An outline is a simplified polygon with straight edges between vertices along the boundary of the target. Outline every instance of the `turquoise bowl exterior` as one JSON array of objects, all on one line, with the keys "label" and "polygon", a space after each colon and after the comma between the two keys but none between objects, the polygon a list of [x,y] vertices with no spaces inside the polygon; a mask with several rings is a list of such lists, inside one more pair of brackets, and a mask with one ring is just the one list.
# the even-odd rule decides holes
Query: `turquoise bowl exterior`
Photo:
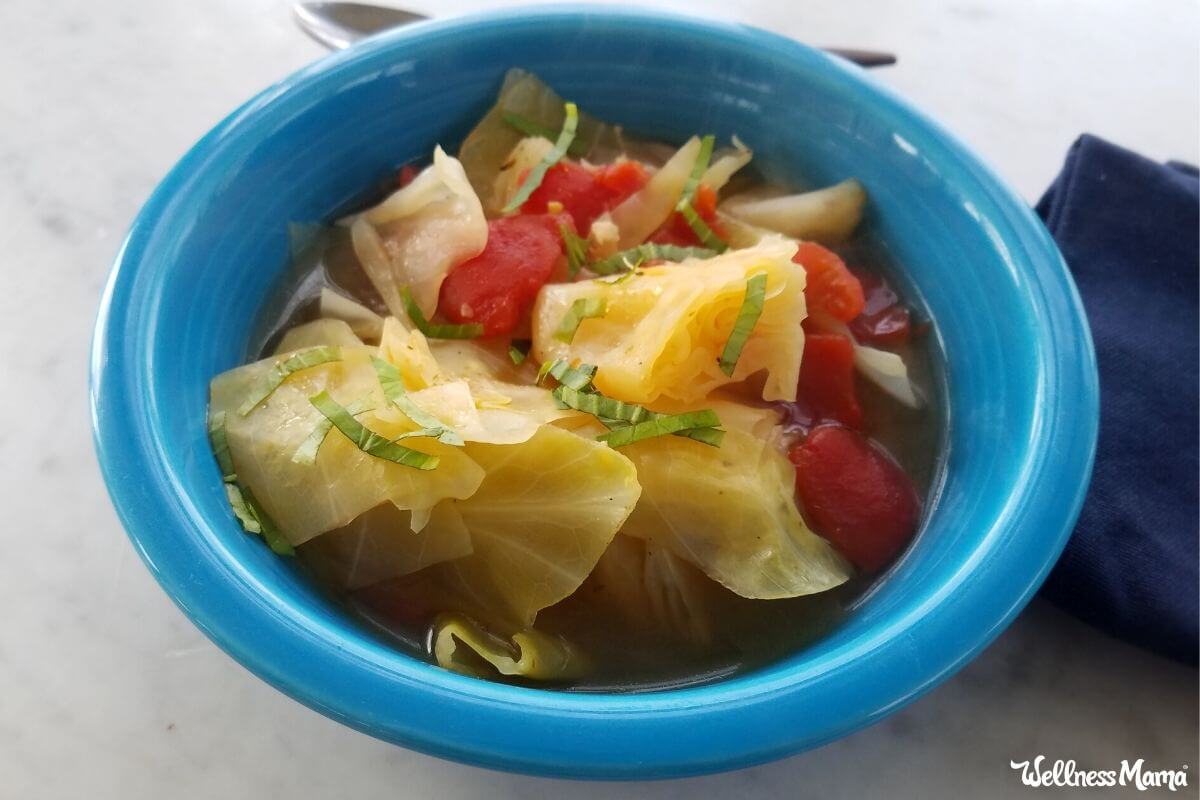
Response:
[{"label": "turquoise bowl exterior", "polygon": [[[374,736],[435,755],[504,770],[592,778],[662,778],[731,769],[782,757],[845,735],[895,711],[958,670],[1001,632],[1035,592],[1069,536],[1088,483],[1097,430],[1097,377],[1089,332],[1075,288],[1054,243],[1029,209],[953,137],[852,66],[777,35],[741,26],[633,10],[548,7],[429,22],[385,34],[317,62],[254,98],[205,136],[164,179],[136,220],[117,258],[101,305],[92,351],[91,398],[97,452],[113,501],[138,552],[163,588],[206,635],[262,679],[321,713]],[[511,687],[457,676],[389,649],[322,599],[295,569],[235,526],[205,436],[206,390],[210,377],[243,361],[257,316],[286,271],[288,221],[322,220],[340,212],[399,164],[428,153],[435,142],[454,146],[491,102],[509,66],[530,68],[588,111],[641,133],[677,141],[697,131],[745,138],[767,175],[813,185],[857,176],[872,197],[866,224],[904,271],[905,289],[932,315],[943,362],[947,428],[936,497],[917,541],[838,630],[784,661],[719,683],[650,693],[584,694]]]}]

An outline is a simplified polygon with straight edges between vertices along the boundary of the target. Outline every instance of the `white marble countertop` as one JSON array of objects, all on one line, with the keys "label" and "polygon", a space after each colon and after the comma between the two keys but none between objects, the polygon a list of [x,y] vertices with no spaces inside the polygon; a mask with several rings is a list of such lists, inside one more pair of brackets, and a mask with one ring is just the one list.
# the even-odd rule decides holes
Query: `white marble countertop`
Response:
[{"label": "white marble countertop", "polygon": [[[119,2],[4,0],[0,15],[7,42],[0,52],[0,247],[9,279],[1,295],[0,460],[0,608],[0,796],[18,798],[431,797],[874,797],[1000,797],[1024,793],[1008,762],[1041,754],[1103,769],[1140,756],[1159,769],[1187,764],[1194,792],[1197,748],[1197,672],[1118,643],[1037,600],[986,653],[927,697],[871,729],[807,754],[758,768],[708,778],[640,785],[576,784],[492,773],[437,760],[383,744],[309,711],[259,681],[210,644],[169,601],[136,558],[108,502],[92,452],[85,394],[87,349],[101,286],[128,224],[159,178],[204,131],[257,90],[321,55],[318,47],[294,29],[285,0],[130,0]],[[672,0],[662,5],[713,15],[739,5],[739,19],[814,42],[893,50],[902,62],[879,76],[959,133],[1033,202],[1051,179],[1076,134],[1089,130],[1155,157],[1198,161],[1199,7],[1189,0],[1065,2],[1061,0],[800,3],[795,0]],[[410,8],[445,13],[489,5],[471,0],[411,0]]]}]

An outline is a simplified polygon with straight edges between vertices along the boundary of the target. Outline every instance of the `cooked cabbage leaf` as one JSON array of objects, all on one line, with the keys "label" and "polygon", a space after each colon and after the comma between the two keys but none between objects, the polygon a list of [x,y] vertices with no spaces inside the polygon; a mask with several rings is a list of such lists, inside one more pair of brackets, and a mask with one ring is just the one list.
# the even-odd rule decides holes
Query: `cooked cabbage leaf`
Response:
[{"label": "cooked cabbage leaf", "polygon": [[[423,438],[405,440],[411,448],[439,457],[440,467],[427,471],[417,470],[369,456],[342,435],[329,435],[311,465],[292,461],[295,452],[324,418],[308,398],[326,390],[343,405],[365,400],[377,410],[362,415],[361,422],[382,435],[394,438],[418,427],[397,411],[389,414],[370,360],[371,348],[343,348],[341,361],[322,364],[291,375],[269,398],[248,415],[226,414],[226,430],[230,453],[238,474],[292,545],[300,544],[321,533],[344,526],[363,513],[389,500],[402,509],[427,508],[448,497],[469,497],[483,480],[483,470],[459,449]],[[211,384],[211,410],[213,414],[238,408],[251,388],[274,366],[274,358],[233,369],[216,377]]]},{"label": "cooked cabbage leaf", "polygon": [[346,525],[313,538],[301,547],[300,552],[312,569],[325,581],[340,588],[351,590],[412,573],[434,564],[469,555],[471,551],[470,535],[450,504],[440,504],[431,511],[440,517],[433,533],[427,525],[419,532],[412,531],[412,512],[399,510],[392,503],[384,503],[363,513]]},{"label": "cooked cabbage leaf", "polygon": [[621,450],[635,463],[644,492],[621,532],[667,549],[691,563],[736,594],[753,599],[774,599],[818,593],[846,582],[851,569],[830,544],[812,532],[803,521],[794,499],[794,470],[773,441],[730,428],[720,449],[702,447],[674,437],[662,437],[632,444]]},{"label": "cooked cabbage leaf", "polygon": [[361,346],[363,343],[347,323],[339,319],[327,319],[323,318],[295,326],[285,333],[275,350],[275,355],[318,346],[349,347]]},{"label": "cooked cabbage leaf", "polygon": [[588,601],[598,612],[616,616],[632,631],[669,640],[706,644],[713,640],[713,602],[715,593],[723,590],[693,565],[651,542],[619,533],[612,541],[581,591],[588,592]]},{"label": "cooked cabbage leaf", "polygon": [[714,153],[714,158],[704,173],[700,182],[718,192],[727,184],[734,174],[745,166],[752,160],[753,152],[735,135],[732,140],[733,147]]},{"label": "cooked cabbage leaf", "polygon": [[351,226],[352,244],[359,261],[393,316],[405,314],[400,290],[407,285],[420,310],[429,318],[436,309],[440,286],[451,268],[481,252],[486,244],[488,233],[482,207],[459,162],[439,148],[435,149],[433,163],[406,186],[398,190],[378,205],[357,216]]},{"label": "cooked cabbage leaf", "polygon": [[322,318],[341,320],[347,323],[355,335],[365,341],[378,341],[382,334],[383,318],[369,308],[328,288],[322,288],[318,303],[319,314]]},{"label": "cooked cabbage leaf", "polygon": [[[709,259],[645,268],[627,282],[613,283],[598,279],[570,284],[549,284],[541,290],[533,312],[534,356],[541,362],[563,359],[597,365],[596,388],[607,396],[633,403],[652,403],[663,397],[689,402],[699,401],[719,386],[738,381],[763,369],[767,374],[762,397],[767,400],[794,400],[803,343],[801,323],[805,316],[803,271],[790,262],[796,245],[780,237],[770,237],[752,249],[733,251]],[[762,271],[768,276],[763,311],[744,346],[732,376],[723,374],[718,363],[744,299],[747,278]],[[553,336],[562,317],[577,299],[607,298],[606,316],[582,321],[570,345]]]},{"label": "cooked cabbage leaf", "polygon": [[[473,554],[433,567],[439,583],[461,600],[460,610],[484,612],[507,621],[519,629],[531,626],[538,612],[572,594],[587,577],[638,500],[640,489],[633,464],[616,450],[553,426],[541,426],[529,441],[516,445],[467,444],[465,451],[487,473],[477,492],[468,498],[447,502],[458,511],[471,535]],[[436,534],[437,515],[425,529]]]},{"label": "cooked cabbage leaf", "polygon": [[531,628],[515,633],[509,641],[486,630],[472,619],[461,614],[442,614],[435,620],[433,634],[433,653],[438,664],[444,668],[473,677],[490,678],[496,672],[508,676],[518,676],[541,680],[561,680],[580,676],[588,671],[589,661],[564,638],[547,635]]},{"label": "cooked cabbage leaf", "polygon": [[848,237],[857,226],[861,218],[866,200],[866,192],[857,180],[849,179],[833,186],[810,192],[766,198],[746,197],[736,195],[721,203],[720,210],[744,223],[777,232],[796,239],[814,240],[825,243],[835,243]]},{"label": "cooked cabbage leaf", "polygon": [[[490,214],[497,213],[505,203],[492,193],[497,177],[517,143],[527,135],[505,120],[505,114],[516,115],[546,130],[557,132],[561,130],[565,118],[564,99],[533,74],[514,68],[507,72],[496,103],[481,119],[467,136],[459,150],[458,156],[473,187]],[[572,157],[586,157],[595,164],[608,161],[627,149],[620,130],[581,111],[571,153]]]},{"label": "cooked cabbage leaf", "polygon": [[532,438],[539,425],[576,413],[558,407],[549,393],[532,385],[532,371],[513,364],[500,343],[453,340],[427,340],[419,331],[406,329],[396,318],[387,318],[379,351],[380,357],[397,367],[409,392],[407,400],[423,412],[412,422],[428,428],[430,415],[451,428],[459,436],[468,441],[497,444],[516,444]]},{"label": "cooked cabbage leaf", "polygon": [[692,136],[647,182],[643,187],[610,211],[610,218],[619,230],[618,250],[628,249],[642,243],[671,216],[688,180],[701,149],[701,138]]}]

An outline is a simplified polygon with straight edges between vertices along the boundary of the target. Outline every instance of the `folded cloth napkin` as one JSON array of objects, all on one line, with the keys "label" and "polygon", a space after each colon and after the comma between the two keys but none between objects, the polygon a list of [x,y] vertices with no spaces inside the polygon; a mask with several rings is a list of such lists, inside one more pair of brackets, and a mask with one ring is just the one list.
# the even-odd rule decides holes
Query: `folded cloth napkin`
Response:
[{"label": "folded cloth napkin", "polygon": [[1092,483],[1079,521],[1063,555],[1044,587],[1043,595],[1070,612],[1116,636],[1184,662],[1198,662],[1198,506],[1198,414],[1198,262],[1200,258],[1200,210],[1196,168],[1174,163],[1162,165],[1095,137],[1085,134],[1072,145],[1062,171],[1036,207],[1070,266],[1086,308],[1098,358],[1101,400],[1099,442]]}]

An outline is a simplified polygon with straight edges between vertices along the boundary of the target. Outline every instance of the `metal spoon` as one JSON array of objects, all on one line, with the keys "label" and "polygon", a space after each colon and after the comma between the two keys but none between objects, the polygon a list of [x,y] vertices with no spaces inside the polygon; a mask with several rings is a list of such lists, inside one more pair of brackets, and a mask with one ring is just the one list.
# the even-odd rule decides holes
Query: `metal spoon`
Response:
[{"label": "metal spoon", "polygon": [[[320,44],[334,50],[344,49],[359,39],[384,30],[428,19],[426,15],[396,8],[349,2],[303,2],[294,4],[293,11],[297,24],[310,36]],[[895,54],[857,49],[821,48],[826,52],[839,56],[863,67],[887,66],[896,63]]]}]

